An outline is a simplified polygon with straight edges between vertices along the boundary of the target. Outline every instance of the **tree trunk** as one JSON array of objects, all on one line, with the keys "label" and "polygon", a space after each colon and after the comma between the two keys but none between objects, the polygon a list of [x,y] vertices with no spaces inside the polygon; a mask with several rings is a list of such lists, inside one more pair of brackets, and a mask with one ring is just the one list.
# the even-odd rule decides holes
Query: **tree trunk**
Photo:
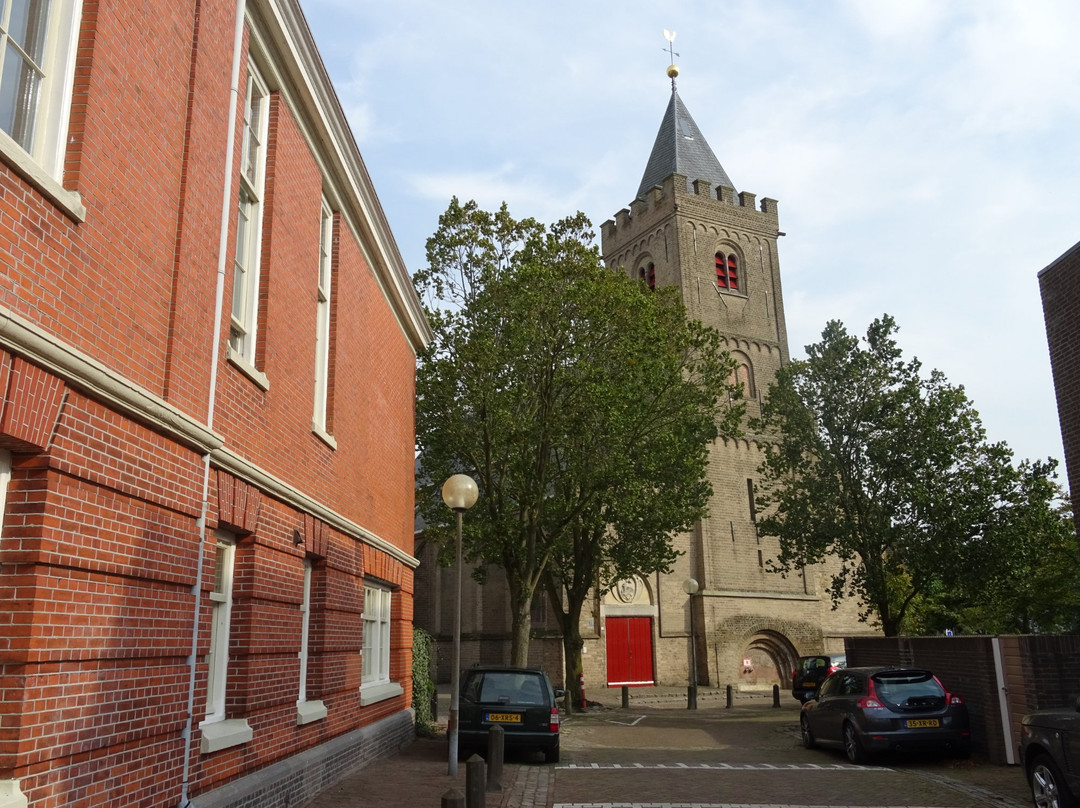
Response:
[{"label": "tree trunk", "polygon": [[567,619],[563,623],[562,628],[565,664],[565,684],[567,691],[570,695],[570,706],[572,711],[584,711],[588,705],[583,702],[580,684],[580,677],[583,672],[582,650],[584,643],[581,636],[579,620],[580,610],[580,605],[575,612],[569,615],[564,615]]},{"label": "tree trunk", "polygon": [[511,592],[511,607],[512,613],[511,636],[511,655],[510,664],[514,666],[526,667],[528,663],[531,629],[531,599],[516,597],[514,592]]}]

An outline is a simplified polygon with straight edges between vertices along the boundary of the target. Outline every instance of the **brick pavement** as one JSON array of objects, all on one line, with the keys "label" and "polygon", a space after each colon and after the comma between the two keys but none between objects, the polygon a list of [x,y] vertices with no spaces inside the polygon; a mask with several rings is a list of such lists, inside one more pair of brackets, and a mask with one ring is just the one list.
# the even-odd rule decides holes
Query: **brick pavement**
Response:
[{"label": "brick pavement", "polygon": [[[626,802],[594,803],[575,787],[575,757],[586,750],[590,761],[608,758],[627,760],[627,746],[604,750],[603,721],[582,727],[579,720],[570,720],[563,737],[563,761],[556,766],[513,757],[506,763],[502,792],[486,794],[485,808],[581,808],[587,803],[590,808],[678,808],[690,796],[675,792],[661,762],[643,787]],[[466,765],[462,761],[457,778],[447,775],[446,742],[442,736],[436,739],[419,739],[400,751],[366,765],[303,807],[315,808],[435,808],[452,788],[465,793]],[[861,794],[860,805],[894,805],[904,801],[900,793],[938,794],[938,800],[919,804],[1013,808],[1029,803],[1020,769],[974,761],[955,761],[939,769],[896,767],[888,777],[903,779],[892,801],[867,799],[871,793]],[[781,710],[773,710],[771,698],[737,700],[734,711],[719,710],[726,715],[742,713],[765,739],[763,748],[755,750],[744,744],[738,758],[752,782],[754,767],[775,768],[763,761],[776,759],[769,749],[780,746],[791,749],[798,767],[848,766],[841,755],[802,750],[797,737],[797,705],[782,701]],[[685,689],[651,689],[633,694],[629,714],[660,710],[649,719],[653,732],[678,732],[679,716],[685,716]],[[670,768],[680,768],[679,783],[689,785],[693,777],[679,761],[687,756],[672,749]],[[785,805],[808,806],[826,803],[804,793],[786,795]],[[723,693],[698,694],[701,710],[723,707]],[[607,692],[605,715],[614,718],[627,714],[620,712],[617,693]],[[712,800],[694,800],[702,808],[726,808],[730,804],[715,792]],[[773,800],[747,800],[738,804],[773,805]],[[626,776],[613,773],[604,777],[614,776],[626,784]],[[607,799],[626,800],[612,792]],[[889,770],[880,768],[875,770],[884,777]],[[556,795],[556,777],[561,784]],[[942,802],[948,792],[954,796]],[[769,779],[767,770],[760,775]]]}]

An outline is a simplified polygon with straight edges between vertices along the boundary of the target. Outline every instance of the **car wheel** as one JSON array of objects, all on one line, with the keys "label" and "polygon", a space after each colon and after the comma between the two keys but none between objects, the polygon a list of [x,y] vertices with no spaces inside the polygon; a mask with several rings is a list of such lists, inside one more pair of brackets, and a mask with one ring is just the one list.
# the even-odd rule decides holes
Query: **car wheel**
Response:
[{"label": "car wheel", "polygon": [[1050,755],[1046,754],[1039,754],[1034,759],[1030,770],[1029,779],[1034,804],[1038,808],[1076,808],[1078,802],[1069,791],[1064,781],[1059,768]]},{"label": "car wheel", "polygon": [[845,752],[850,762],[856,764],[861,764],[866,762],[867,756],[857,732],[853,724],[846,722],[843,728],[843,736]]},{"label": "car wheel", "polygon": [[816,742],[808,720],[806,716],[802,714],[800,721],[801,736],[804,747],[808,749],[812,749],[816,747]]},{"label": "car wheel", "polygon": [[544,750],[545,763],[558,763],[560,758],[560,750],[558,742],[554,747]]}]

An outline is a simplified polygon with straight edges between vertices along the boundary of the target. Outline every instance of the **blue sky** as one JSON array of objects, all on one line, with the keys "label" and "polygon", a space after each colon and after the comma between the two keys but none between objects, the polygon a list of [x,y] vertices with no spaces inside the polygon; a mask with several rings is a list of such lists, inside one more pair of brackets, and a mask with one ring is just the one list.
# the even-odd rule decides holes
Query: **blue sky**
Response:
[{"label": "blue sky", "polygon": [[676,32],[679,93],[738,189],[778,199],[783,237],[779,244],[790,344],[795,357],[818,338],[827,320],[840,319],[857,334],[884,312],[898,319],[902,348],[968,390],[992,440],[1005,440],[1020,457],[1063,457],[1036,273],[1080,239],[1080,2],[1062,0],[699,0],[517,3],[500,0],[361,2],[354,0],[300,0],[409,269],[425,264],[424,245],[453,195],[494,209],[505,199],[513,215],[552,221],[580,209],[598,226],[632,201],[670,95],[664,28]]}]

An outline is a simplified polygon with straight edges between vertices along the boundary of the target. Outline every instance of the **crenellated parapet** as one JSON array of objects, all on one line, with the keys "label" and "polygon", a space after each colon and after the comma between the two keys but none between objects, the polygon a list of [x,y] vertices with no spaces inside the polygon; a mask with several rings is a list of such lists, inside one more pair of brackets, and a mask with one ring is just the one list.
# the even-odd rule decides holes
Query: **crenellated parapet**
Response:
[{"label": "crenellated parapet", "polygon": [[689,183],[686,176],[672,173],[661,185],[654,186],[617,213],[614,218],[603,222],[600,227],[603,244],[609,245],[626,239],[633,230],[653,226],[658,219],[686,207],[702,206],[701,214],[732,220],[739,228],[750,228],[774,238],[778,233],[778,201],[765,196],[758,204],[757,194],[744,191],[736,193],[734,189],[726,186],[715,186],[706,180],[696,179]]}]

